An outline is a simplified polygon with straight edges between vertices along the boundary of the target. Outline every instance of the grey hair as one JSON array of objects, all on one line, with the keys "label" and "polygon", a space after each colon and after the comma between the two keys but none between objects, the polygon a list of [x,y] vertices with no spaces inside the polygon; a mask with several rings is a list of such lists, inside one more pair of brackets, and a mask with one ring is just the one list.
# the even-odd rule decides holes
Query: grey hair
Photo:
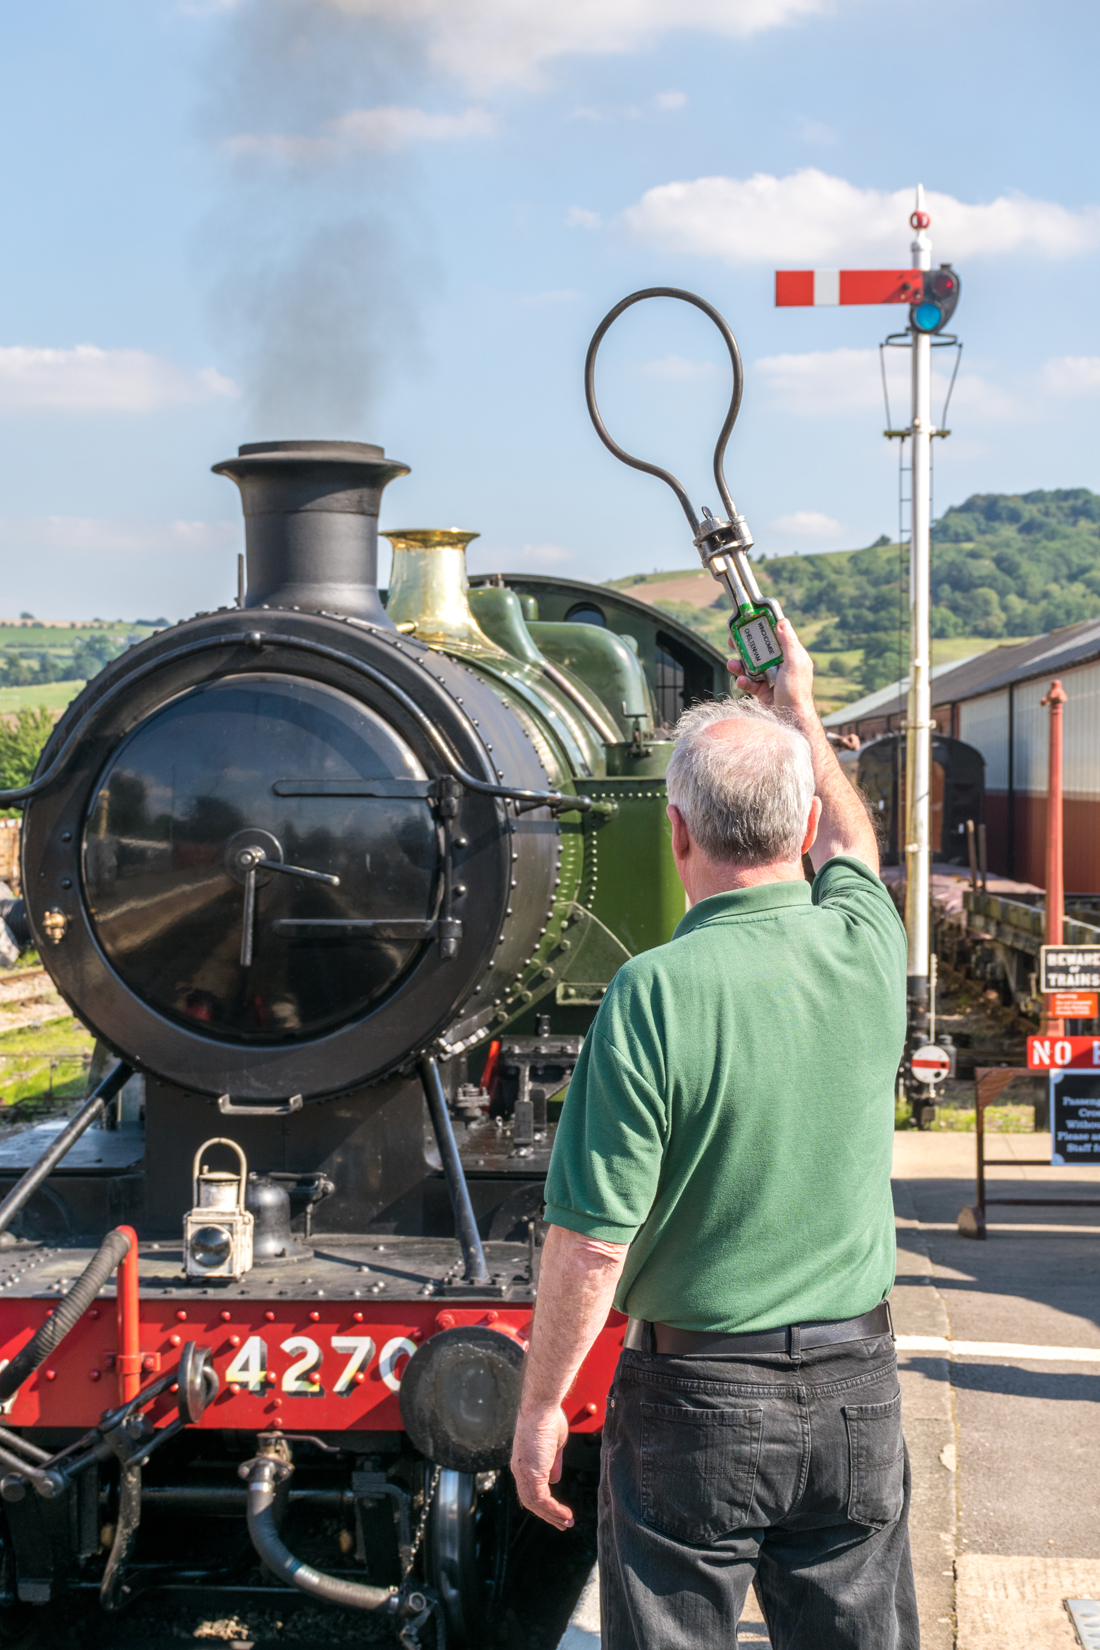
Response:
[{"label": "grey hair", "polygon": [[[776,713],[749,697],[701,702],[683,713],[675,729],[676,746],[669,763],[667,781],[668,800],[678,808],[695,843],[708,858],[721,862],[736,862],[749,866],[798,859],[815,790],[811,748],[805,736]],[[732,741],[707,737],[711,729],[728,720],[755,724],[754,737]]]}]

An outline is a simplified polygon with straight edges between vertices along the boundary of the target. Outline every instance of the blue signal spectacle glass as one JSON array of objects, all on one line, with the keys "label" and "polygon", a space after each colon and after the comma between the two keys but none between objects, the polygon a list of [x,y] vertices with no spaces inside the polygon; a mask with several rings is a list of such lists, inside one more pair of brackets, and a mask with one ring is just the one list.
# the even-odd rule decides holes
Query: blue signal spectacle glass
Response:
[{"label": "blue signal spectacle glass", "polygon": [[938,306],[932,303],[924,302],[914,307],[912,314],[913,323],[918,330],[925,332],[933,332],[942,320],[942,312]]}]

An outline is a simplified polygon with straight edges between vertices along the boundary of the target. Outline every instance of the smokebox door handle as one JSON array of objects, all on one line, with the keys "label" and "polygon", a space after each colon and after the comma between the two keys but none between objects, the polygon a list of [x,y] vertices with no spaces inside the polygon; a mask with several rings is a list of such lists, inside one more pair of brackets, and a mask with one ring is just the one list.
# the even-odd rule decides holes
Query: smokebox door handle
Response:
[{"label": "smokebox door handle", "polygon": [[218,1098],[217,1105],[220,1114],[224,1116],[282,1116],[294,1113],[302,1109],[304,1101],[301,1093],[290,1097],[287,1102],[273,1105],[259,1104],[235,1104],[227,1093]]}]

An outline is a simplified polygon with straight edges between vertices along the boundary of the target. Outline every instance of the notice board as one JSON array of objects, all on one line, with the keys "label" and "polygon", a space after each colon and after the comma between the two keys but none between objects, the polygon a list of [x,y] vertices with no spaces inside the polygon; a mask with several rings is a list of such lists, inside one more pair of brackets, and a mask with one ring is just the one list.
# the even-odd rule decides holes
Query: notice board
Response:
[{"label": "notice board", "polygon": [[1100,1073],[1067,1070],[1050,1073],[1050,1105],[1053,1166],[1100,1163]]}]

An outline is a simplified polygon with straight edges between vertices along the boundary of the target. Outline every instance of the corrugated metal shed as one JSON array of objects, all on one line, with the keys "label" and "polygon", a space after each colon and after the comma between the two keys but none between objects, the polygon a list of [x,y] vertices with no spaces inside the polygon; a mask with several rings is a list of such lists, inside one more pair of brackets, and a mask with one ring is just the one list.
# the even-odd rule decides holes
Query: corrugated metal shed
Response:
[{"label": "corrugated metal shed", "polygon": [[[1093,619],[1017,643],[1007,643],[953,665],[932,670],[934,706],[956,704],[1007,685],[1042,676],[1051,677],[1075,665],[1100,657],[1100,620]],[[872,718],[904,716],[907,686],[902,682],[840,708],[824,719],[826,727],[847,731],[859,731],[857,723]]]},{"label": "corrugated metal shed", "polygon": [[[1049,718],[1042,701],[1053,678],[1060,678],[1068,696],[1064,714],[1065,885],[1070,892],[1100,893],[1100,620],[1093,619],[1022,642],[1004,644],[946,669],[933,672],[933,710],[939,729],[975,746],[986,760],[986,818],[990,866],[1010,876],[1042,885],[1045,871],[1046,812]],[[826,726],[868,739],[902,724],[906,707],[906,685],[901,683],[838,710],[826,719]]]}]

